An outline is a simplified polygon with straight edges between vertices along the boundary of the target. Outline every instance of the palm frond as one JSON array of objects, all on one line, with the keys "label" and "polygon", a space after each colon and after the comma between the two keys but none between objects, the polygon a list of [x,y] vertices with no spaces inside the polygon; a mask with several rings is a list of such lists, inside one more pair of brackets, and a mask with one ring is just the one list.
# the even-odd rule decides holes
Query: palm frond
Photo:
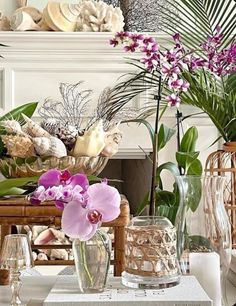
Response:
[{"label": "palm frond", "polygon": [[[224,37],[222,41],[222,48],[230,44],[235,37],[235,25],[236,3],[232,0],[180,0],[173,3],[171,0],[166,0],[170,8],[162,11],[164,21],[163,22],[163,31],[171,35],[178,31],[182,38],[183,43],[190,48],[195,48],[205,40],[206,40],[207,36],[215,34],[217,28],[219,25],[223,34],[224,32]],[[172,12],[172,18],[170,21],[170,9]]]}]

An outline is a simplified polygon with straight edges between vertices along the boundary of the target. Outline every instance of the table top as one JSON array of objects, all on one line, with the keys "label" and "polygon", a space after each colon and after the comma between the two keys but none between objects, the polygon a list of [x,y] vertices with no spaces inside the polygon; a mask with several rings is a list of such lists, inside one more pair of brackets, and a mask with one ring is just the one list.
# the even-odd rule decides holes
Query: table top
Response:
[{"label": "table top", "polygon": [[[68,288],[75,292],[73,297],[77,302],[79,293],[78,295],[76,288],[76,278],[73,276],[22,276],[23,286],[20,294],[23,302],[30,306],[57,305],[57,302],[53,303],[55,295],[58,291],[58,288],[67,283]],[[210,300],[197,282],[193,276],[183,276],[181,282],[181,284],[173,288],[158,290],[153,290],[156,291],[157,300],[165,294],[168,301],[168,295],[169,297],[170,305],[174,305],[173,298],[179,292],[186,292],[184,294],[187,301],[192,297],[194,299],[198,301],[205,301],[204,304],[198,304],[201,305],[211,305]],[[121,290],[118,294],[119,297],[122,290],[126,289],[120,284],[120,278],[111,277],[111,278],[108,284],[108,289],[106,293],[109,291],[111,296],[115,294],[117,299],[117,290]],[[0,286],[0,306],[4,306],[9,305],[10,296],[11,294],[9,286]],[[63,295],[64,299],[59,299],[60,303],[58,305],[72,305],[72,303],[68,303],[66,299],[66,291],[63,291]],[[136,290],[126,288],[133,296],[133,303],[137,304],[137,300],[135,303]],[[151,289],[143,299],[146,306],[148,297],[154,292]],[[97,297],[93,294],[86,298],[90,299],[95,306],[94,301]],[[82,295],[81,305],[84,305],[84,295]],[[198,290],[193,290],[192,285],[195,289],[199,286]],[[113,306],[115,302],[110,301]],[[187,288],[192,292],[187,292]],[[122,294],[124,300],[124,291]],[[140,305],[142,298],[138,304]],[[44,303],[45,298],[47,302]],[[124,305],[128,304],[126,301]],[[121,298],[118,299],[122,302]],[[54,290],[50,290],[54,287]],[[118,305],[123,305],[122,303]],[[138,297],[140,299],[139,294]]]},{"label": "table top", "polygon": [[[51,289],[55,284],[59,278],[65,278],[65,276],[57,276],[53,275],[53,276],[49,275],[45,276],[37,276],[26,276],[22,277],[23,285],[21,292],[21,296],[24,303],[27,303],[28,306],[43,306],[43,302],[47,297]],[[9,286],[0,286],[0,306],[8,306],[9,304],[11,293]],[[233,305],[236,301],[236,289],[231,283],[227,283],[227,290],[229,305]],[[67,279],[72,276],[66,276]],[[183,278],[188,278],[188,276],[184,276]],[[114,278],[118,281],[119,281],[119,278]],[[174,289],[171,288],[167,290]]]}]

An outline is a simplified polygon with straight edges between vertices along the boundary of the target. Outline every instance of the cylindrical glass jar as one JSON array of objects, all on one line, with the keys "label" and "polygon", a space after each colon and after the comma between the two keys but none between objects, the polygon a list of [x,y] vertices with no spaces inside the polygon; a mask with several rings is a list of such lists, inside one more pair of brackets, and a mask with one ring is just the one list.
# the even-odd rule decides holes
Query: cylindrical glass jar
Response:
[{"label": "cylindrical glass jar", "polygon": [[223,300],[224,296],[226,276],[229,268],[231,257],[231,228],[228,216],[224,207],[223,194],[226,178],[219,176],[207,176],[203,177],[195,176],[180,176],[175,178],[179,189],[180,203],[176,218],[177,236],[177,248],[178,258],[180,262],[181,269],[184,274],[187,272],[196,276],[201,284],[213,301],[214,306],[221,305],[221,296],[220,279],[221,277],[222,292]]},{"label": "cylindrical glass jar", "polygon": [[86,241],[81,241],[78,239],[73,240],[73,251],[78,281],[79,287],[80,292],[85,293],[101,292],[104,290],[110,265],[111,245],[111,241],[109,235],[100,229],[98,229],[95,235],[90,239]]},{"label": "cylindrical glass jar", "polygon": [[142,216],[133,218],[130,223],[125,229],[125,270],[122,274],[122,283],[127,286],[133,288],[161,288],[170,287],[178,284],[180,280],[180,276],[177,259],[176,246],[176,229],[167,218],[156,216]]}]

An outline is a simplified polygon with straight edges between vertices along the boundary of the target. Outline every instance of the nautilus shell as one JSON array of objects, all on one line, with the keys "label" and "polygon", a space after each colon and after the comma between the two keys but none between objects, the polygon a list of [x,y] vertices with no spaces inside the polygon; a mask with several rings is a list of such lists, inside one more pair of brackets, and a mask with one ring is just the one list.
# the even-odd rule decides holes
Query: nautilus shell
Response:
[{"label": "nautilus shell", "polygon": [[77,157],[83,156],[94,157],[98,156],[104,148],[105,146],[105,133],[103,129],[103,125],[102,120],[99,120],[86,131],[85,132],[83,136],[78,136],[73,151],[72,149],[71,155]]}]

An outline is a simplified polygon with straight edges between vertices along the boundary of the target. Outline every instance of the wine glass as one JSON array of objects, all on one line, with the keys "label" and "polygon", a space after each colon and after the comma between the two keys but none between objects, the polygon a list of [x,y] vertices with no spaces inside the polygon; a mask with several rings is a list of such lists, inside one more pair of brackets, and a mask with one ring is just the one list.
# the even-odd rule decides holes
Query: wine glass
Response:
[{"label": "wine glass", "polygon": [[0,262],[0,268],[10,270],[10,284],[12,292],[12,296],[10,305],[13,306],[22,305],[22,303],[19,296],[19,292],[22,285],[20,278],[20,271],[29,268],[33,267],[33,261],[32,252],[29,240],[27,235],[19,234],[15,234],[13,235],[9,235],[5,236],[1,251]]}]

